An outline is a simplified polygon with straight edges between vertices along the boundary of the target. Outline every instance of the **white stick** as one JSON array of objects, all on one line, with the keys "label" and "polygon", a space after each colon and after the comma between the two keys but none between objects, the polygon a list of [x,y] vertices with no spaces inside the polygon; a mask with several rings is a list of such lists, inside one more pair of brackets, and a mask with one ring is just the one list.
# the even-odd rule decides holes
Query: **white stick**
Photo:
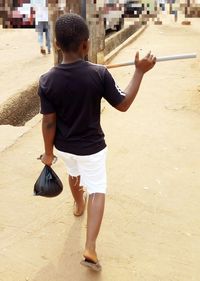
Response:
[{"label": "white stick", "polygon": [[[158,57],[156,58],[156,62],[160,62],[173,60],[188,59],[195,58],[197,57],[196,53],[192,53],[188,54],[182,54],[167,56]],[[135,64],[133,60],[132,62],[128,62],[117,64],[109,65],[105,66],[108,68],[112,68],[124,66],[130,66]]]},{"label": "white stick", "polygon": [[196,53],[192,53],[190,54],[183,54],[168,56],[159,57],[155,60],[159,62],[173,60],[186,59],[195,58],[197,57]]}]

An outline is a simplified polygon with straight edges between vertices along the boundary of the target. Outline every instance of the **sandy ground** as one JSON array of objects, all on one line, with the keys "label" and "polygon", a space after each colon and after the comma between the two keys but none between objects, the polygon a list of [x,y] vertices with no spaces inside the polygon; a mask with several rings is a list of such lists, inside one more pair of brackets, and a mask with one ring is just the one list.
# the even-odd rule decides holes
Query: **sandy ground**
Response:
[{"label": "sandy ground", "polygon": [[[200,246],[199,242],[200,234],[200,191],[199,166],[200,152],[199,148],[200,134],[199,128],[200,100],[200,84],[199,80],[200,62],[199,58],[194,60],[158,63],[154,69],[146,75],[136,101],[127,113],[120,113],[107,105],[102,115],[102,125],[104,129],[109,149],[107,170],[109,187],[105,215],[98,242],[98,253],[104,270],[99,275],[79,266],[84,245],[86,225],[86,215],[82,218],[74,218],[72,214],[73,203],[68,186],[63,163],[60,161],[53,167],[66,185],[63,192],[59,197],[52,199],[37,198],[32,196],[33,185],[43,166],[35,159],[43,150],[39,124],[18,140],[16,144],[1,153],[0,169],[1,173],[0,189],[1,193],[0,204],[1,213],[0,232],[0,281],[84,281],[88,280],[107,281],[196,281],[200,280]],[[200,55],[198,19],[190,26],[173,25],[167,22],[161,26],[150,26],[138,40],[121,51],[112,62],[130,61],[136,50],[141,49],[143,54],[150,49],[158,56],[176,53],[196,52]],[[114,69],[112,73],[120,86],[124,88],[132,76],[133,67]]]},{"label": "sandy ground", "polygon": [[[37,34],[34,29],[0,29],[0,62],[1,60],[0,69],[0,106],[8,101],[8,99],[14,96],[25,89],[26,89],[34,83],[38,81],[40,75],[47,71],[53,64],[53,55],[48,55],[44,56],[40,54],[39,45],[37,41]],[[26,132],[30,129],[29,123],[27,126],[21,127],[15,127],[8,125],[0,126],[0,135],[1,139],[0,146],[0,151],[4,150],[6,147],[11,145],[15,140]]]},{"label": "sandy ground", "polygon": [[39,76],[43,73],[47,71],[52,64],[53,59],[53,55],[49,55],[43,56],[40,54],[39,45],[37,41],[37,34],[34,29],[0,29],[0,58],[1,62],[0,71],[0,105],[4,102],[10,97],[14,95],[20,91],[25,89],[33,83],[38,80]]}]

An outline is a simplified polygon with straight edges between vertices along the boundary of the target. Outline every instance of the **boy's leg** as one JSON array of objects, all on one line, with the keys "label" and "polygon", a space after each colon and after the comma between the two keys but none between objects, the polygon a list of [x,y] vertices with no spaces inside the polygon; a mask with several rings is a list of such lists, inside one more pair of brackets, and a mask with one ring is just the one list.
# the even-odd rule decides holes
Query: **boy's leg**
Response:
[{"label": "boy's leg", "polygon": [[[74,155],[61,151],[57,150],[57,153],[60,158],[65,162],[67,170],[69,175],[68,180],[71,191],[73,197],[75,202],[74,209],[74,214],[75,216],[79,216],[83,214],[85,208],[86,202],[86,198],[84,198],[84,193],[83,186],[80,185],[80,172],[78,168],[76,157]],[[76,176],[71,176],[74,175]]]},{"label": "boy's leg", "polygon": [[72,194],[75,202],[75,207],[74,214],[75,216],[79,216],[83,214],[85,207],[85,203],[86,203],[84,199],[83,194],[84,192],[83,187],[80,186],[80,176],[75,177],[69,176],[69,183],[71,191]]},{"label": "boy's leg", "polygon": [[96,240],[98,236],[103,216],[105,203],[105,197],[107,185],[106,172],[106,153],[107,149],[104,149],[99,152],[95,154],[88,156],[88,158],[83,158],[79,165],[82,179],[86,187],[89,194],[88,204],[87,211],[87,228],[85,248],[83,255],[86,261],[82,261],[81,264],[87,266],[91,267],[95,270],[100,271],[100,264],[99,266],[96,250]]},{"label": "boy's leg", "polygon": [[103,216],[105,203],[105,194],[103,193],[93,193],[95,194],[90,194],[88,202],[88,210],[87,225],[87,229],[86,242],[84,254],[83,254],[85,258],[90,260],[94,262],[97,262],[98,260],[96,252],[96,241],[100,228]]}]

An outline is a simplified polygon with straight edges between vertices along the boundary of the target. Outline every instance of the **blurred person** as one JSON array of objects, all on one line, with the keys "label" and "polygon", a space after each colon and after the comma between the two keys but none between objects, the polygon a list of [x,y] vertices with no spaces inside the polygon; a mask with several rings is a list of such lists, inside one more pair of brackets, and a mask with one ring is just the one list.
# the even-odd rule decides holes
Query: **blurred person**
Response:
[{"label": "blurred person", "polygon": [[31,0],[31,5],[34,7],[35,11],[35,20],[36,30],[38,33],[38,40],[40,47],[40,51],[42,54],[46,54],[46,51],[44,47],[43,33],[45,32],[46,41],[46,45],[48,53],[49,55],[51,52],[51,48],[50,29],[49,19],[48,10],[48,5],[46,0]]}]

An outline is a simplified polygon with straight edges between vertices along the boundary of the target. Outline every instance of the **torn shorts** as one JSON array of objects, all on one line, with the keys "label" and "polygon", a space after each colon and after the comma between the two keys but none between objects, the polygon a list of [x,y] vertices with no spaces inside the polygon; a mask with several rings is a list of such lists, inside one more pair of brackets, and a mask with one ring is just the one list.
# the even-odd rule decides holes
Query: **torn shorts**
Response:
[{"label": "torn shorts", "polygon": [[86,191],[90,194],[97,193],[106,193],[107,185],[106,164],[106,160],[107,148],[104,148],[104,149],[97,153],[89,155],[86,155],[82,156],[64,152],[56,150],[59,157],[63,160],[66,165],[67,172],[70,176],[75,177],[80,176],[80,186],[82,186],[88,190]]}]

